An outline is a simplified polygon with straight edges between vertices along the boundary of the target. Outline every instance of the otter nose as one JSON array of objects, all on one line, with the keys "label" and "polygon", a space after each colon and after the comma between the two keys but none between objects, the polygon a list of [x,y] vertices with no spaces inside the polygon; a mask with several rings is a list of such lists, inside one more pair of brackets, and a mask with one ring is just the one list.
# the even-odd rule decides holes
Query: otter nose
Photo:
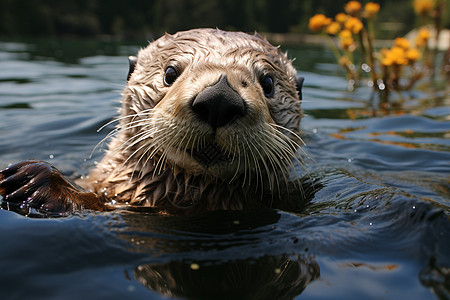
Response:
[{"label": "otter nose", "polygon": [[192,109],[200,118],[202,120],[210,125],[215,129],[219,128],[232,122],[237,118],[244,115],[246,109],[244,101],[237,92],[230,85],[225,74],[219,78],[219,81],[213,85],[206,88],[196,96],[192,104]]}]

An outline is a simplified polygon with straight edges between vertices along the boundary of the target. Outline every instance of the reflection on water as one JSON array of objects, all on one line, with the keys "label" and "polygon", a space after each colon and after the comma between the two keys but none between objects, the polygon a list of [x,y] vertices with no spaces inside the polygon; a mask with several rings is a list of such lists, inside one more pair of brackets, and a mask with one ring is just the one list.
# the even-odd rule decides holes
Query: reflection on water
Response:
[{"label": "reflection on water", "polygon": [[[61,219],[31,219],[0,209],[0,250],[2,254],[0,278],[0,298],[56,298],[163,299],[167,297],[201,298],[290,299],[360,299],[373,298],[396,299],[445,299],[449,296],[450,238],[449,126],[450,100],[447,93],[430,94],[428,90],[418,90],[397,102],[392,110],[378,111],[369,88],[359,88],[353,93],[348,93],[345,78],[333,61],[333,55],[319,47],[289,48],[289,55],[296,58],[295,64],[305,78],[303,107],[307,116],[302,121],[303,137],[306,143],[304,165],[308,174],[299,165],[296,172],[321,184],[307,191],[313,200],[300,215],[273,210],[214,213],[188,217],[168,217],[155,214],[150,210],[120,210],[107,213],[85,212]],[[0,43],[0,168],[21,160],[33,158],[50,161],[72,179],[86,174],[103,154],[102,145],[90,155],[94,147],[109,131],[96,131],[115,116],[128,69],[127,56],[135,54],[139,46],[85,41],[29,41],[25,43]]]},{"label": "reflection on water", "polygon": [[292,299],[301,293],[308,283],[319,276],[318,264],[309,263],[297,258],[279,257],[267,257],[234,261],[217,265],[213,264],[207,265],[197,269],[197,265],[188,263],[184,261],[172,261],[166,264],[153,264],[141,265],[136,268],[134,275],[138,281],[149,288],[158,292],[165,296],[180,297],[191,299]]},{"label": "reflection on water", "polygon": [[[320,273],[318,265],[307,252],[289,255],[280,249],[271,249],[274,245],[272,233],[281,216],[275,210],[265,210],[246,212],[216,212],[196,216],[166,217],[145,214],[146,209],[142,209],[139,213],[123,213],[121,219],[128,225],[118,236],[133,245],[132,250],[162,256],[172,253],[180,255],[180,260],[159,261],[140,264],[133,270],[133,275],[137,281],[152,290],[157,291],[165,296],[173,296],[194,299],[291,299],[300,294],[309,282],[317,278]],[[294,244],[299,242],[294,238],[289,243]],[[258,248],[264,248],[265,252],[258,253]]]}]

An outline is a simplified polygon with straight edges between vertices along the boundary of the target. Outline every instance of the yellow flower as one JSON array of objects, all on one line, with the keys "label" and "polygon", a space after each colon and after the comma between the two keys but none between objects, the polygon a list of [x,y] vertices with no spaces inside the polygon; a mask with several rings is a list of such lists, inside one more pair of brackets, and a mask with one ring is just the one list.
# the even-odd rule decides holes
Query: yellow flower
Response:
[{"label": "yellow flower", "polygon": [[430,31],[426,29],[420,29],[418,33],[418,35],[421,39],[428,40],[430,37]]},{"label": "yellow flower", "polygon": [[426,45],[426,44],[430,37],[430,32],[426,29],[420,29],[415,40],[416,47],[420,47]]},{"label": "yellow flower", "polygon": [[358,18],[352,17],[345,22],[345,28],[349,30],[355,34],[357,34],[361,31],[363,27],[363,24]]},{"label": "yellow flower", "polygon": [[335,35],[340,31],[341,27],[339,23],[337,22],[333,22],[327,27],[326,32],[331,35]]},{"label": "yellow flower", "polygon": [[355,43],[354,42],[351,31],[347,29],[343,29],[339,34],[340,42],[341,47],[346,50],[349,50],[350,46],[351,46]]},{"label": "yellow flower", "polygon": [[322,14],[317,14],[315,15],[309,19],[309,24],[308,26],[311,31],[319,31],[323,29],[325,27],[331,24],[332,20],[324,15]]},{"label": "yellow flower", "polygon": [[342,48],[346,50],[350,50],[350,46],[352,46],[354,42],[353,38],[349,37],[351,38],[348,38],[340,39],[340,44]]},{"label": "yellow flower", "polygon": [[345,5],[344,9],[347,13],[353,16],[355,16],[360,12],[362,8],[362,4],[358,1],[350,1]]},{"label": "yellow flower", "polygon": [[364,17],[370,19],[374,18],[380,9],[380,5],[377,3],[369,2],[365,5],[364,10]]},{"label": "yellow flower", "polygon": [[419,59],[420,59],[421,55],[419,51],[417,49],[413,48],[406,51],[406,58],[411,62],[415,61]]},{"label": "yellow flower", "polygon": [[425,15],[429,13],[434,7],[435,5],[435,1],[433,0],[414,0],[413,5],[416,14],[421,15]]},{"label": "yellow flower", "polygon": [[343,66],[349,66],[351,63],[350,59],[347,56],[343,55],[339,60],[339,64]]},{"label": "yellow flower", "polygon": [[383,49],[381,52],[383,57],[382,58],[381,62],[384,66],[399,65],[397,66],[406,65],[408,62],[408,58],[407,60],[405,49],[395,46],[389,50]]},{"label": "yellow flower", "polygon": [[350,30],[346,29],[342,30],[339,34],[339,37],[342,39],[348,38],[352,38],[352,34]]},{"label": "yellow flower", "polygon": [[344,13],[339,13],[335,16],[335,20],[341,24],[345,24],[345,23],[350,17],[350,16]]},{"label": "yellow flower", "polygon": [[398,47],[403,48],[405,50],[409,49],[410,45],[410,41],[403,37],[399,37],[394,40],[394,45]]},{"label": "yellow flower", "polygon": [[387,49],[382,49],[385,51],[381,51],[383,56],[382,55],[381,64],[384,66],[390,66],[394,63],[389,55],[389,50]]}]

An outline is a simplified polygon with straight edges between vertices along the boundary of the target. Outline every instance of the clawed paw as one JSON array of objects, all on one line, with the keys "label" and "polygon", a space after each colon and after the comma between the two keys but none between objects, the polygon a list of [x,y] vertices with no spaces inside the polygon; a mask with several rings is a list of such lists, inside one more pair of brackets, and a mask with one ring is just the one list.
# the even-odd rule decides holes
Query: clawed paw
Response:
[{"label": "clawed paw", "polygon": [[4,197],[1,204],[2,208],[14,211],[26,215],[44,213],[42,214],[58,215],[70,212],[74,209],[74,203],[72,200],[78,191],[67,181],[63,178],[60,172],[50,164],[42,161],[34,160],[28,160],[12,165],[4,170],[0,171],[0,195]]}]

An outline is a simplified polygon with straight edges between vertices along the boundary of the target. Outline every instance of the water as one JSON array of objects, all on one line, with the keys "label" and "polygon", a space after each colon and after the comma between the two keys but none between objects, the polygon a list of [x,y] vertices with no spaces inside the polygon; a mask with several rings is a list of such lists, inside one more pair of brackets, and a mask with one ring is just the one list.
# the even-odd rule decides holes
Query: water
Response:
[{"label": "water", "polygon": [[[265,210],[236,213],[218,212],[192,217],[163,217],[146,210],[77,213],[66,218],[48,219],[29,218],[0,209],[0,299],[142,299],[165,299],[169,297],[204,299],[444,299],[450,298],[450,185],[449,181],[450,143],[450,97],[445,93],[431,95],[427,90],[419,89],[407,95],[410,99],[388,112],[374,111],[369,88],[360,88],[354,93],[347,92],[347,83],[329,52],[319,47],[302,47],[288,50],[305,80],[303,107],[307,115],[301,123],[308,155],[305,165],[310,175],[319,180],[323,187],[315,193],[313,201],[302,214]],[[85,175],[103,155],[102,150],[91,150],[108,132],[96,130],[115,116],[128,69],[127,56],[135,54],[140,46],[82,41],[30,41],[26,43],[0,43],[0,169],[18,161],[33,158],[49,161],[71,178]]]}]

